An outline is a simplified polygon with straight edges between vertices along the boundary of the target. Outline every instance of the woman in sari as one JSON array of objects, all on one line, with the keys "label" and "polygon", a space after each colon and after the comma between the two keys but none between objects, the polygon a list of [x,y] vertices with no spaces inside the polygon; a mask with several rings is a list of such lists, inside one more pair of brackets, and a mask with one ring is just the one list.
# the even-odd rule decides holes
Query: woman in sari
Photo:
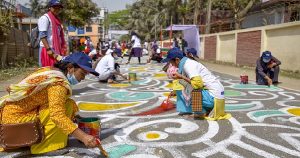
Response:
[{"label": "woman in sari", "polygon": [[60,60],[59,56],[65,56],[67,51],[67,49],[63,31],[62,24],[58,16],[61,11],[63,7],[62,3],[58,0],[50,0],[48,4],[49,10],[48,12],[39,18],[38,23],[39,36],[40,40],[39,57],[39,65],[42,67],[49,66],[53,66],[56,61]]},{"label": "woman in sari", "polygon": [[71,135],[82,142],[88,147],[96,147],[97,143],[96,138],[83,132],[74,124],[72,120],[75,114],[78,110],[77,106],[74,100],[70,99],[72,94],[71,85],[74,85],[85,79],[85,76],[89,73],[96,75],[100,75],[92,69],[91,60],[88,56],[83,53],[73,53],[54,65],[54,68],[46,67],[41,68],[28,76],[17,84],[10,85],[8,89],[9,94],[0,98],[0,106],[2,111],[1,122],[3,124],[14,124],[27,122],[35,120],[38,111],[40,121],[44,127],[45,138],[40,143],[32,145],[30,148],[32,154],[42,154],[63,148],[67,146],[68,135]]}]

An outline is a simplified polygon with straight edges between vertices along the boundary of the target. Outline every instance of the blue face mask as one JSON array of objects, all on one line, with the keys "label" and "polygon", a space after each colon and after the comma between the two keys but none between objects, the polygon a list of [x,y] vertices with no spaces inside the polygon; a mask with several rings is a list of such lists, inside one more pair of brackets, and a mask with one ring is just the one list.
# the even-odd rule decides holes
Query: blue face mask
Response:
[{"label": "blue face mask", "polygon": [[79,82],[76,78],[74,74],[70,75],[71,74],[67,74],[67,78],[71,85],[75,85],[79,83]]},{"label": "blue face mask", "polygon": [[263,62],[266,63],[270,62],[271,59],[264,59],[263,57]]}]

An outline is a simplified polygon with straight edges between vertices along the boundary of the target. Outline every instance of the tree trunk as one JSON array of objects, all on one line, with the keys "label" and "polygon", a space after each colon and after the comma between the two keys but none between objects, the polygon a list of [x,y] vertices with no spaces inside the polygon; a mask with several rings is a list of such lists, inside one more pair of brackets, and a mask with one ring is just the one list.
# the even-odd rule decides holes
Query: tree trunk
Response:
[{"label": "tree trunk", "polygon": [[3,37],[3,42],[4,44],[2,49],[1,60],[1,67],[3,68],[7,67],[7,57],[8,51],[7,53],[8,47],[8,36],[4,34]]},{"label": "tree trunk", "polygon": [[[241,23],[244,18],[247,14],[250,9],[251,9],[254,4],[255,0],[250,0],[246,7],[240,11],[241,12],[236,13],[235,18],[235,28],[236,30],[241,28]],[[238,7],[238,4],[234,4],[237,5],[234,7]]]},{"label": "tree trunk", "polygon": [[201,4],[200,0],[195,0],[195,6],[194,13],[193,24],[196,25],[198,24],[198,19],[200,11],[200,2]]},{"label": "tree trunk", "polygon": [[206,27],[205,34],[209,34],[210,33],[211,25],[210,27],[211,18],[211,14],[212,0],[208,0],[207,16],[206,23]]}]

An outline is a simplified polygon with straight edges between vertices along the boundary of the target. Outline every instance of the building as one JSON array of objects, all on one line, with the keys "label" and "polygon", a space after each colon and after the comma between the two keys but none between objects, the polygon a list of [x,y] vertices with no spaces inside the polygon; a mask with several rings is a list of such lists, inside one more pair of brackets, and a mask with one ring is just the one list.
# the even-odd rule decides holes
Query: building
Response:
[{"label": "building", "polygon": [[103,41],[108,35],[108,30],[109,29],[105,28],[105,24],[104,22],[107,17],[108,11],[106,8],[100,8],[100,12],[99,16],[92,18],[92,23],[85,26],[81,28],[77,28],[72,26],[68,26],[68,34],[70,38],[83,37],[90,37],[91,41],[92,41],[94,46],[96,46],[99,41]]},{"label": "building", "polygon": [[262,26],[268,25],[285,23],[289,22],[298,21],[300,20],[300,1],[298,0],[265,0],[260,4],[255,6],[250,10],[245,18],[242,22],[242,28],[248,28]]}]

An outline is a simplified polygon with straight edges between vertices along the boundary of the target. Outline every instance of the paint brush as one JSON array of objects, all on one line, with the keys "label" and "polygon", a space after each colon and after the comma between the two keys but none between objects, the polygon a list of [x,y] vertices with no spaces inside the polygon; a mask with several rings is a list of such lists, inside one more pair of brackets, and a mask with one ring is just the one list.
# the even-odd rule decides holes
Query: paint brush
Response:
[{"label": "paint brush", "polygon": [[98,146],[99,149],[102,155],[106,156],[104,157],[109,157],[108,153],[105,151],[101,144],[99,139],[96,139]]}]

